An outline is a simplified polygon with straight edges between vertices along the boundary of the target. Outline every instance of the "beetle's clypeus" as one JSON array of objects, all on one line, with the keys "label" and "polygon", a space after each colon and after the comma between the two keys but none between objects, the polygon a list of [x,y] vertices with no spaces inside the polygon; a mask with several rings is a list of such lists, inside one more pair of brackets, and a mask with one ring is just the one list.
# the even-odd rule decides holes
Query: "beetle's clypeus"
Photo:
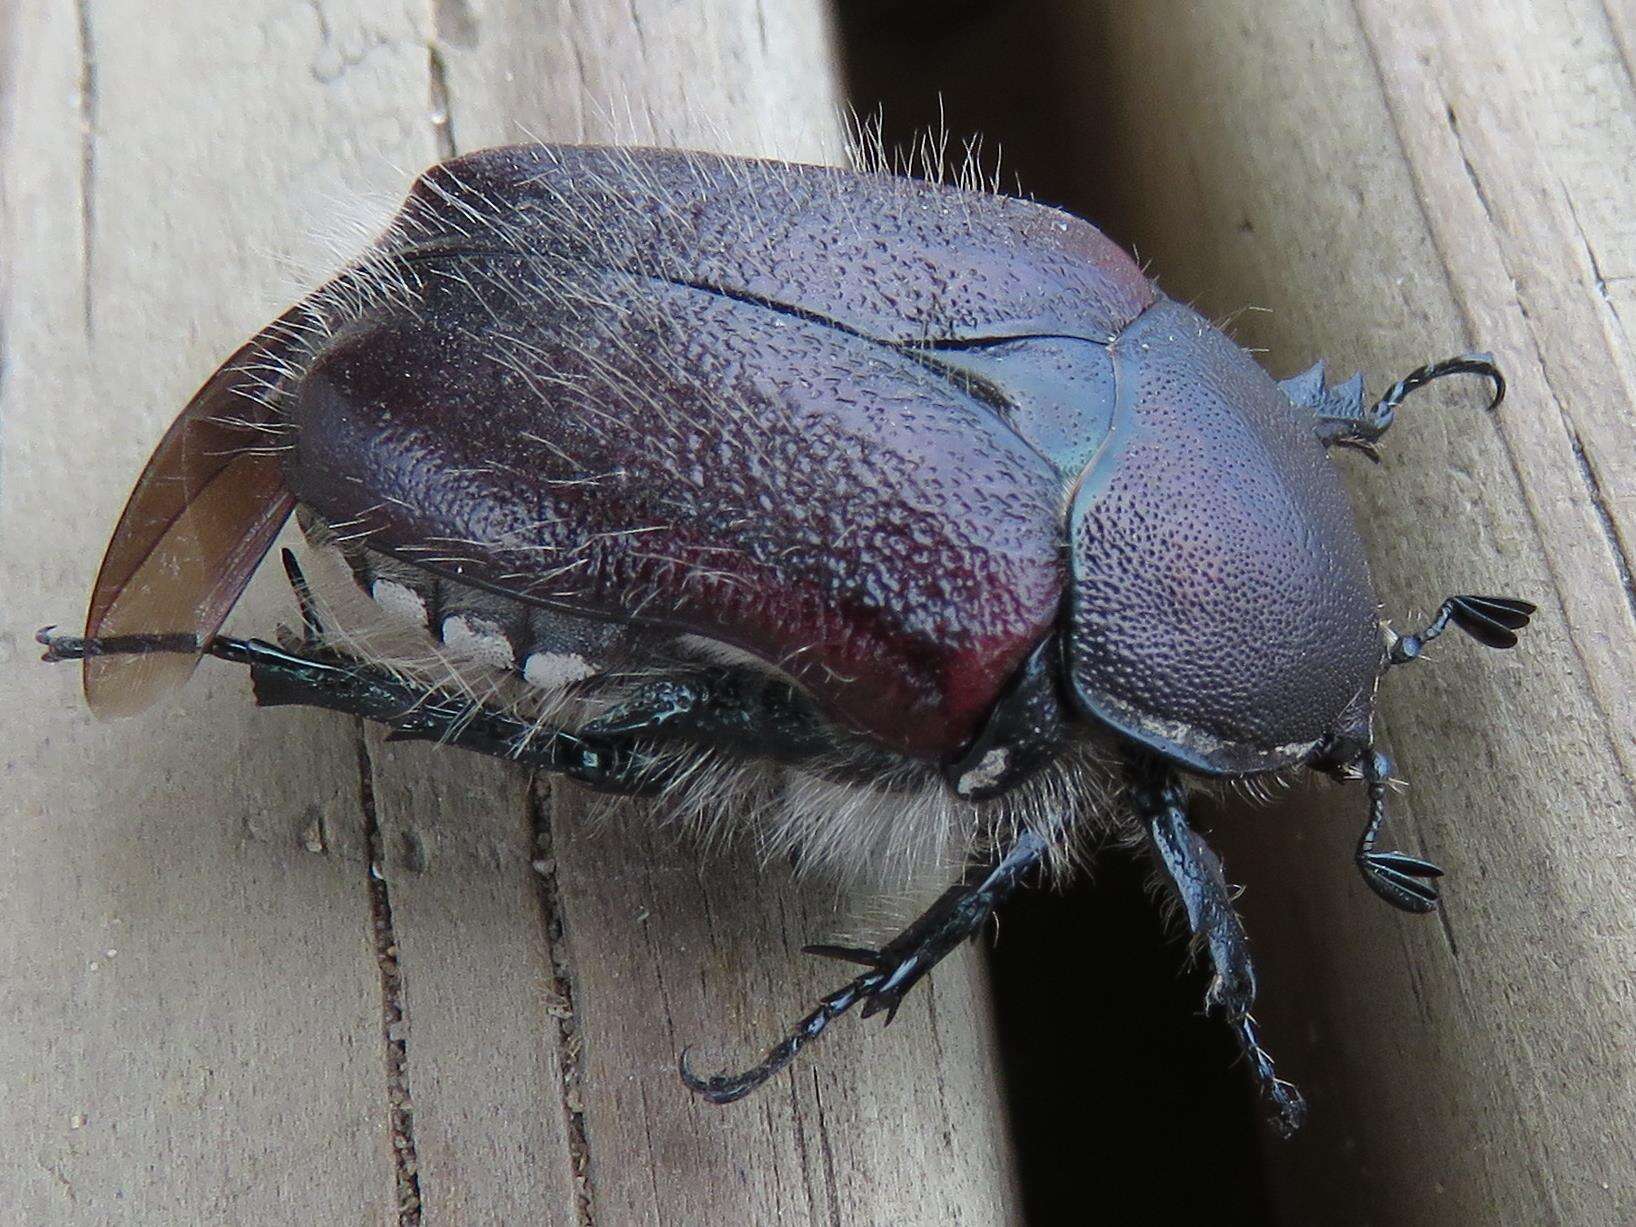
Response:
[{"label": "beetle's clypeus", "polygon": [[[1372,734],[1378,680],[1452,622],[1491,647],[1510,647],[1533,607],[1506,598],[1452,597],[1427,629],[1401,636],[1381,624],[1359,535],[1326,448],[1373,450],[1408,391],[1450,372],[1502,377],[1481,354],[1420,368],[1366,408],[1359,379],[1328,386],[1321,365],[1280,385],[1210,322],[1160,293],[1124,252],[1083,221],[1031,202],[889,175],[679,152],[537,145],[485,151],[430,169],[365,256],[230,357],[173,424],[138,483],[102,565],[83,638],[44,635],[50,658],[83,658],[88,699],[105,714],[139,710],[208,654],[249,664],[259,701],[335,707],[423,736],[553,769],[601,790],[664,793],[678,806],[731,796],[747,762],[777,765],[784,803],[763,838],[850,872],[934,853],[951,830],[975,868],[883,949],[812,948],[864,966],[749,1072],[685,1080],[698,1093],[728,1102],[762,1083],[852,1005],[886,1013],[1037,867],[1062,864],[1079,831],[1122,822],[1141,834],[1215,972],[1207,998],[1233,1028],[1281,1124],[1294,1127],[1303,1103],[1261,1048],[1251,1017],[1254,973],[1218,859],[1186,823],[1187,780],[1313,768],[1367,785],[1369,817],[1355,855],[1367,883],[1389,903],[1416,913],[1435,907],[1435,865],[1377,847],[1389,770]],[[432,633],[438,672],[380,658],[327,630],[290,559],[306,631],[278,645],[216,634],[281,525],[296,508],[311,540],[337,548],[386,617]]]}]

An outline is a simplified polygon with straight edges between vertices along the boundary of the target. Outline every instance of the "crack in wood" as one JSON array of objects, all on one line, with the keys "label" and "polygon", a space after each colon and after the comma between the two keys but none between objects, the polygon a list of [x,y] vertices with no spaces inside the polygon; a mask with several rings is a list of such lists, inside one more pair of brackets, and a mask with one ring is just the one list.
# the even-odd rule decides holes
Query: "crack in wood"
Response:
[{"label": "crack in wood", "polygon": [[559,1030],[561,1061],[561,1101],[573,1175],[577,1220],[581,1227],[594,1227],[590,1162],[591,1151],[583,1104],[582,1036],[576,1011],[571,952],[566,930],[557,871],[548,784],[536,777],[529,792],[534,859],[533,867],[540,879],[539,896],[551,967],[550,1000],[547,1012],[556,1019]]},{"label": "crack in wood", "polygon": [[1448,900],[1439,900],[1435,913],[1438,919],[1441,930],[1448,945],[1451,955],[1455,960],[1459,960],[1459,945],[1454,933],[1449,913]]},{"label": "crack in wood", "polygon": [[[1465,174],[1490,225],[1495,231],[1499,229],[1491,201],[1466,148],[1460,129],[1458,118],[1453,106],[1444,99],[1445,119],[1459,154]],[[1520,302],[1520,294],[1516,296]]]},{"label": "crack in wood", "polygon": [[1575,232],[1587,259],[1596,291],[1622,332],[1624,324],[1615,296],[1610,292],[1610,286],[1636,279],[1629,275],[1607,275],[1604,271],[1597,253],[1585,230],[1572,194],[1565,183],[1558,177],[1558,184],[1561,197],[1565,203]]},{"label": "crack in wood", "polygon": [[[1416,185],[1415,202],[1421,224],[1439,257],[1444,283],[1461,318],[1467,338],[1477,335],[1477,309],[1472,288],[1455,273],[1459,262],[1450,255],[1443,226],[1428,208],[1428,198],[1419,187],[1430,170],[1417,164],[1409,152],[1410,122],[1398,111],[1401,100],[1389,84],[1383,66],[1388,56],[1362,8],[1369,0],[1351,0],[1354,20],[1365,47],[1374,85],[1385,106],[1403,167],[1412,185]],[[1442,122],[1448,128],[1467,177],[1492,232],[1492,240],[1509,287],[1510,301],[1517,311],[1547,392],[1551,395],[1569,442],[1573,444],[1576,430],[1551,379],[1546,350],[1509,263],[1502,235],[1461,137],[1456,112],[1439,86],[1436,95],[1443,108]],[[1596,660],[1571,628],[1566,640],[1578,664],[1585,691],[1600,718],[1604,738],[1617,762],[1626,763],[1626,750],[1616,734],[1618,723],[1608,697],[1596,683]],[[1535,484],[1526,473],[1517,445],[1500,425],[1498,415],[1491,415],[1513,480],[1524,495],[1524,503],[1535,538],[1542,543],[1552,540],[1551,524],[1535,498]],[[1558,559],[1547,549],[1544,563],[1566,609],[1570,590]],[[1621,771],[1621,785],[1627,797],[1636,802],[1636,777],[1627,769]],[[1626,586],[1627,602],[1634,599]],[[1615,562],[1622,556],[1616,549]]]},{"label": "crack in wood", "polygon": [[372,757],[360,722],[357,732],[357,754],[366,849],[366,869],[375,956],[380,975],[382,1006],[382,1036],[386,1074],[388,1107],[397,1196],[397,1220],[400,1227],[419,1227],[422,1220],[422,1201],[408,1066],[408,1024],[404,981],[399,959],[389,887],[385,874],[385,848],[376,807]]},{"label": "crack in wood", "polygon": [[1626,600],[1634,617],[1636,617],[1636,575],[1630,553],[1621,537],[1607,502],[1603,487],[1587,455],[1581,438],[1577,431],[1570,429],[1569,433],[1571,450],[1587,489],[1587,494],[1610,550]]},{"label": "crack in wood", "polygon": [[427,45],[428,67],[428,103],[430,120],[439,162],[455,158],[458,151],[455,138],[446,64],[441,51],[434,42]]},{"label": "crack in wood", "polygon": [[80,210],[82,318],[83,329],[88,340],[94,337],[93,303],[96,153],[96,135],[98,103],[98,83],[90,8],[92,0],[78,0],[76,12],[80,71],[78,84],[80,132]]},{"label": "crack in wood", "polygon": [[817,1135],[828,1197],[831,1227],[842,1227],[845,1221],[840,1203],[835,1160],[824,1107],[821,1082],[817,1070],[811,1070],[814,1108],[817,1116]]},{"label": "crack in wood", "polygon": [[480,35],[480,25],[477,13],[472,8],[469,0],[433,0],[432,7],[433,28],[438,42],[469,50],[478,46]]}]

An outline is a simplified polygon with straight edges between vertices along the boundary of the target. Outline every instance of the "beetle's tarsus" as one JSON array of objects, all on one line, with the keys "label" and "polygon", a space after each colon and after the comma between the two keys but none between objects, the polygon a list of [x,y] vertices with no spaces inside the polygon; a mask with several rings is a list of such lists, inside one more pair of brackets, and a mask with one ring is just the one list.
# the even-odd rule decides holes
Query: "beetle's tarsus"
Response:
[{"label": "beetle's tarsus", "polygon": [[1271,1057],[1263,1047],[1251,1013],[1256,995],[1256,980],[1246,937],[1218,856],[1187,823],[1185,790],[1176,772],[1155,760],[1143,759],[1132,765],[1132,801],[1160,869],[1181,904],[1192,933],[1203,940],[1214,974],[1206,996],[1206,1006],[1222,1015],[1237,1038],[1280,1134],[1287,1137],[1300,1127],[1305,1115],[1305,1102],[1294,1085],[1278,1077]]},{"label": "beetle's tarsus", "polygon": [[1413,634],[1398,636],[1392,643],[1388,656],[1391,665],[1402,665],[1418,659],[1425,644],[1442,633],[1451,622],[1483,645],[1502,650],[1514,647],[1518,641],[1516,632],[1527,626],[1536,609],[1533,604],[1519,599],[1488,596],[1463,595],[1447,598],[1434,619],[1425,629]]},{"label": "beetle's tarsus", "polygon": [[1385,426],[1389,426],[1394,411],[1410,393],[1437,379],[1456,374],[1475,374],[1491,379],[1494,392],[1487,407],[1491,412],[1503,401],[1507,387],[1505,379],[1493,360],[1493,355],[1485,352],[1463,355],[1427,364],[1414,370],[1394,384],[1373,406],[1366,417],[1385,420]]},{"label": "beetle's tarsus", "polygon": [[753,1067],[735,1075],[698,1076],[688,1067],[685,1049],[679,1063],[680,1076],[689,1089],[712,1102],[724,1104],[738,1100],[782,1070],[835,1019],[861,1003],[864,1019],[885,1011],[885,1025],[891,1024],[904,997],[939,961],[966,940],[980,932],[998,905],[1018,888],[1028,873],[1042,862],[1048,849],[1045,839],[1031,831],[1024,831],[1003,856],[981,873],[951,887],[899,935],[878,950],[840,945],[808,945],[805,952],[866,966],[870,969],[827,996]]},{"label": "beetle's tarsus", "polygon": [[1273,1126],[1280,1137],[1286,1139],[1292,1137],[1304,1124],[1307,1112],[1307,1103],[1295,1084],[1278,1076],[1272,1058],[1261,1045],[1255,1020],[1247,1014],[1235,1021],[1233,1028],[1263,1096],[1271,1108]]},{"label": "beetle's tarsus", "polygon": [[81,660],[91,657],[109,655],[143,655],[153,653],[195,654],[200,650],[199,639],[191,634],[136,634],[100,637],[88,637],[53,634],[54,626],[46,626],[36,633],[36,642],[46,649],[42,656],[43,662],[52,663]]},{"label": "beetle's tarsus", "polygon": [[850,1009],[870,991],[867,982],[879,981],[881,973],[871,972],[821,999],[819,1006],[797,1024],[791,1034],[769,1051],[761,1063],[736,1075],[719,1074],[700,1078],[688,1065],[688,1048],[684,1048],[678,1058],[678,1071],[682,1081],[690,1090],[715,1104],[728,1104],[743,1098],[786,1067],[805,1046],[823,1033],[829,1023]]},{"label": "beetle's tarsus", "polygon": [[1386,793],[1392,766],[1384,754],[1371,749],[1358,764],[1369,794],[1370,818],[1359,840],[1355,859],[1367,885],[1382,899],[1403,911],[1422,915],[1436,909],[1440,892],[1434,880],[1444,874],[1441,868],[1428,861],[1397,851],[1376,852],[1375,845],[1386,820]]}]

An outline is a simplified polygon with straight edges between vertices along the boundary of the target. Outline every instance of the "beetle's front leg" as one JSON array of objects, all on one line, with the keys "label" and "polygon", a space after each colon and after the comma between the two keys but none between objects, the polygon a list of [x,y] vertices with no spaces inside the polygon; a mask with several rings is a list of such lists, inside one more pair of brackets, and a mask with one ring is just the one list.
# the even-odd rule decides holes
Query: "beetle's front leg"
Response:
[{"label": "beetle's front leg", "polygon": [[825,945],[807,946],[806,952],[862,964],[869,969],[824,999],[757,1065],[737,1075],[698,1076],[688,1067],[686,1050],[680,1056],[680,1075],[690,1090],[715,1103],[724,1104],[738,1100],[767,1081],[790,1063],[802,1048],[822,1034],[830,1023],[862,1001],[864,1018],[884,1010],[889,1025],[905,995],[947,954],[980,932],[998,905],[1018,889],[1026,875],[1044,860],[1049,846],[1039,834],[1024,830],[1001,858],[951,887],[899,935],[878,950]]},{"label": "beetle's front leg", "polygon": [[1294,1085],[1278,1077],[1272,1060],[1262,1047],[1251,1012],[1256,994],[1256,981],[1245,935],[1218,857],[1187,823],[1184,788],[1173,770],[1149,760],[1135,766],[1131,797],[1158,865],[1185,912],[1191,932],[1209,953],[1213,977],[1206,995],[1206,1006],[1220,1011],[1233,1030],[1252,1068],[1260,1090],[1272,1106],[1281,1132],[1286,1136],[1298,1129],[1305,1115],[1305,1102]]},{"label": "beetle's front leg", "polygon": [[1395,419],[1395,410],[1411,392],[1437,379],[1456,374],[1476,374],[1490,379],[1494,389],[1489,409],[1499,406],[1505,394],[1506,381],[1489,354],[1479,353],[1459,356],[1421,366],[1398,381],[1372,405],[1364,408],[1362,381],[1356,376],[1341,385],[1327,386],[1322,362],[1302,374],[1280,382],[1280,386],[1293,403],[1312,412],[1318,437],[1325,447],[1340,446],[1356,450],[1379,462],[1378,444]]}]

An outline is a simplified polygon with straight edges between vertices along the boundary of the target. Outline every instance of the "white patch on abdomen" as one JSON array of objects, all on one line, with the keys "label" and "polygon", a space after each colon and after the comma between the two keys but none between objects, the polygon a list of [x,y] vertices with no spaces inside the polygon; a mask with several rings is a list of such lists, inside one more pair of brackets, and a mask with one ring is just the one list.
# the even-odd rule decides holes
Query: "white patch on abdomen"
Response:
[{"label": "white patch on abdomen", "polygon": [[567,653],[534,652],[525,659],[522,671],[524,679],[531,684],[544,690],[560,690],[575,682],[588,678],[597,672],[597,668],[579,654]]},{"label": "white patch on abdomen", "polygon": [[479,663],[490,665],[498,669],[508,670],[513,666],[515,657],[511,643],[498,628],[473,621],[463,616],[456,615],[447,618],[442,622],[441,637],[445,645],[459,654]]},{"label": "white patch on abdomen", "polygon": [[387,579],[376,579],[371,586],[370,595],[383,611],[411,622],[422,628],[427,626],[427,606],[424,597],[409,586]]},{"label": "white patch on abdomen", "polygon": [[1002,747],[988,750],[976,767],[964,773],[957,782],[956,789],[961,796],[968,796],[977,791],[992,787],[1002,778],[1009,765],[1009,751]]}]

